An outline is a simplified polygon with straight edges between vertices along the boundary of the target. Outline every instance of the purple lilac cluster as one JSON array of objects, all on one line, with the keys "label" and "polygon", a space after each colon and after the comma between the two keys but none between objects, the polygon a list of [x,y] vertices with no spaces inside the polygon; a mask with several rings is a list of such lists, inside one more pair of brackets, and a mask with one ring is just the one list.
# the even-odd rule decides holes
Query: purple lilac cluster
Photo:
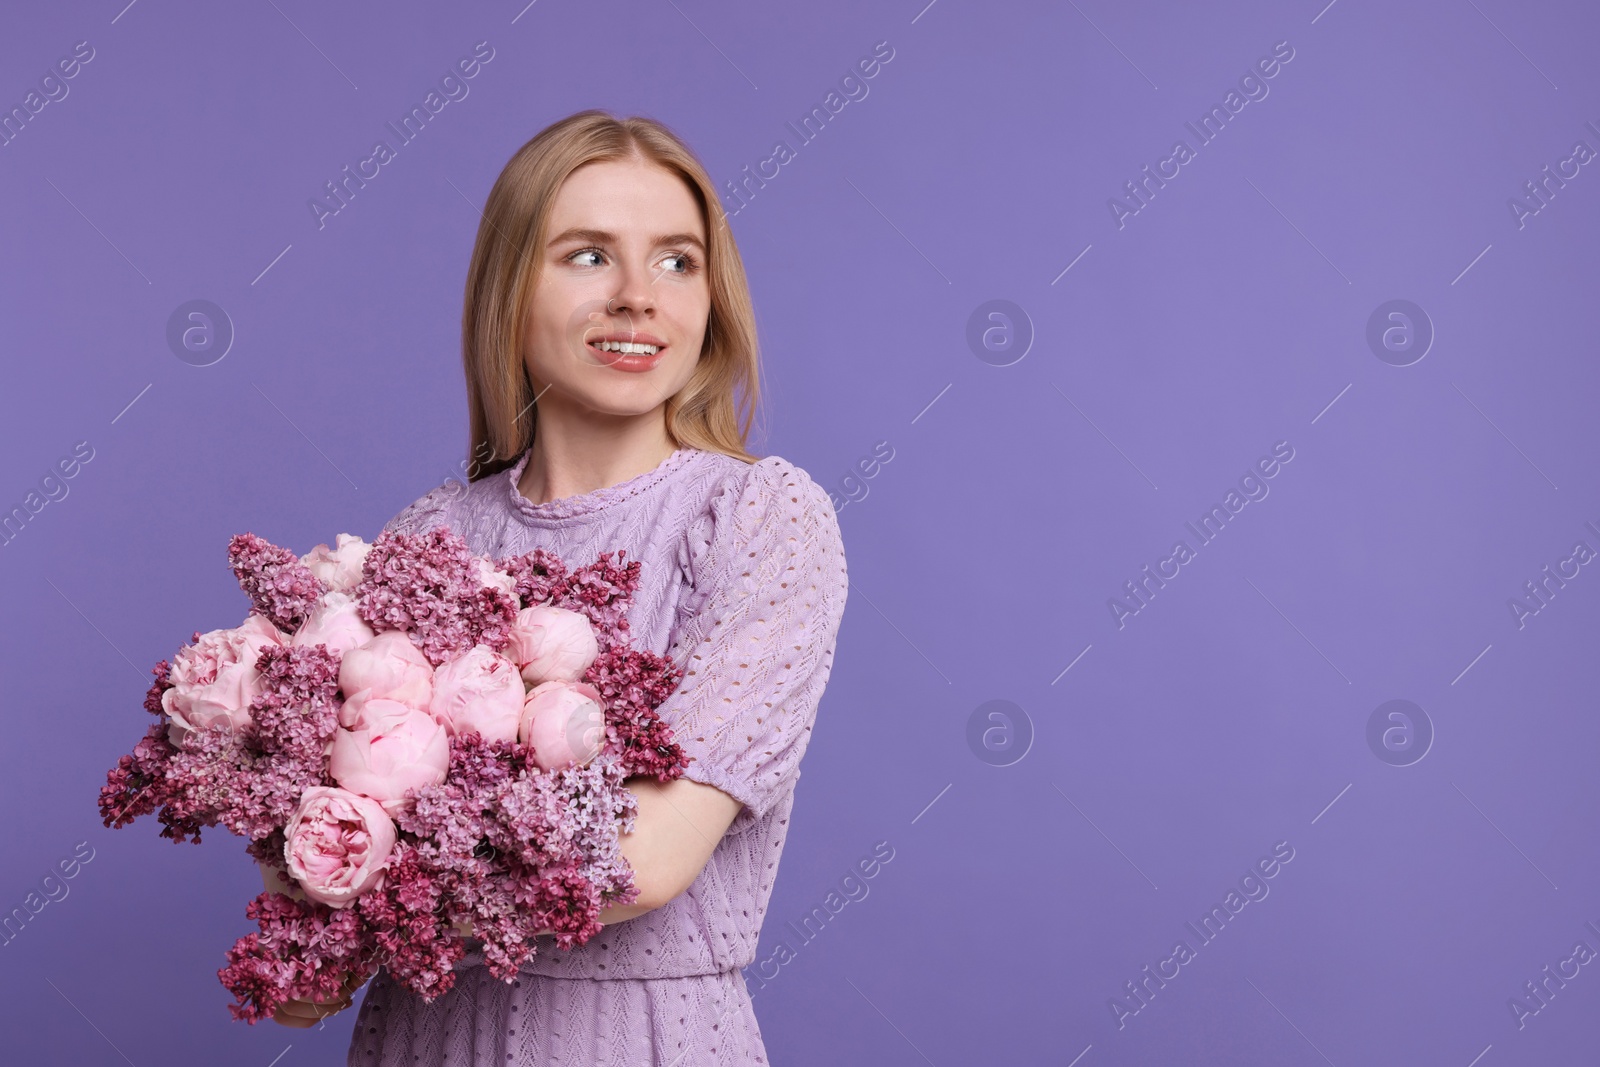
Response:
[{"label": "purple lilac cluster", "polygon": [[506,646],[518,605],[512,596],[484,583],[464,540],[446,526],[420,535],[388,534],[379,536],[367,557],[358,594],[361,615],[376,631],[396,630],[408,633],[433,665],[438,666],[480,643],[498,652]]}]

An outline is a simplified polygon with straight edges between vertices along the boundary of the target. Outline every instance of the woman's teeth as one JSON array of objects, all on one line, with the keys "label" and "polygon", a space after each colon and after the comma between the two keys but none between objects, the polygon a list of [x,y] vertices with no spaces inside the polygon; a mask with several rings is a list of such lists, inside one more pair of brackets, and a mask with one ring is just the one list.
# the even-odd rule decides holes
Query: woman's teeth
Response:
[{"label": "woman's teeth", "polygon": [[626,354],[635,354],[654,355],[659,349],[655,346],[651,345],[609,341],[594,342],[593,346],[604,351]]}]

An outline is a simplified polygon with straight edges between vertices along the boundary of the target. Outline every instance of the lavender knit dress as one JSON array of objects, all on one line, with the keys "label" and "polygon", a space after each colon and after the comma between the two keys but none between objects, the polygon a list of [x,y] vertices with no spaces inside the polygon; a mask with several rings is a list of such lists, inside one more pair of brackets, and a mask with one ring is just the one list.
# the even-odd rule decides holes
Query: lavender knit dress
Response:
[{"label": "lavender knit dress", "polygon": [[751,963],[781,857],[801,762],[829,671],[848,588],[840,530],[828,497],[803,470],[773,455],[752,464],[716,452],[680,448],[651,472],[590,493],[535,505],[516,489],[529,453],[513,467],[468,485],[448,480],[400,512],[385,528],[417,533],[448,523],[477,554],[505,557],[544,547],[577,566],[618,548],[643,566],[630,617],[632,644],[669,656],[686,671],[679,688],[658,710],[691,760],[684,777],[716,787],[744,804],[702,872],[687,891],[657,910],[608,926],[583,946],[563,952],[547,934],[511,984],[494,978],[475,951],[457,965],[453,990],[428,1004],[380,970],[365,989],[347,1062],[352,1067],[695,1067],[768,1062],[741,969]]}]

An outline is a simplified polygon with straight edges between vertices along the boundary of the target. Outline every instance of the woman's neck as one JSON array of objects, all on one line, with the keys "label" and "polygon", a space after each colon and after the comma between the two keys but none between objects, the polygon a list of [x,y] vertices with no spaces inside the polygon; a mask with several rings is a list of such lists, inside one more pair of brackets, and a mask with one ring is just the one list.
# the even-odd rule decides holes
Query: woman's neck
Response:
[{"label": "woman's neck", "polygon": [[659,432],[599,438],[584,442],[536,432],[531,454],[518,482],[518,492],[536,504],[582,495],[622,483],[656,468],[677,450],[661,425]]}]

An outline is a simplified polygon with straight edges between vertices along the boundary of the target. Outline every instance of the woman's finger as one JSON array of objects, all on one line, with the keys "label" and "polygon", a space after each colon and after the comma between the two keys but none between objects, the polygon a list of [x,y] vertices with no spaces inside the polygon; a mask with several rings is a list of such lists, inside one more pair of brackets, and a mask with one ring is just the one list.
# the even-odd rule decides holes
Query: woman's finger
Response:
[{"label": "woman's finger", "polygon": [[307,1028],[332,1015],[336,1014],[353,1006],[353,994],[371,977],[352,973],[342,987],[341,995],[331,1000],[322,1001],[303,998],[288,999],[275,1010],[273,1020],[283,1025],[298,1028]]},{"label": "woman's finger", "polygon": [[312,1025],[353,1005],[353,998],[347,996],[336,1001],[311,1001],[297,998],[287,1001],[276,1010],[274,1019],[283,1024],[303,1027]]}]

